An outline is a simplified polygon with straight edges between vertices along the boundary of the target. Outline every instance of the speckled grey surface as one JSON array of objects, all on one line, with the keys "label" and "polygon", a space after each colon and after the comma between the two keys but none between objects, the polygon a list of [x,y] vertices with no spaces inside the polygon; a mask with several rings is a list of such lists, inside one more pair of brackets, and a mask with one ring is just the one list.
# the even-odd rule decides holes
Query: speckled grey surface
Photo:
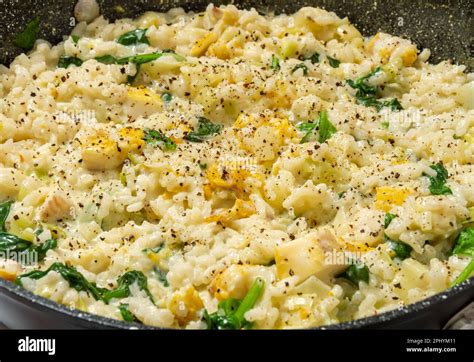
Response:
[{"label": "speckled grey surface", "polygon": [[[347,16],[366,35],[374,34],[380,30],[409,38],[418,44],[420,48],[426,47],[432,50],[431,62],[438,62],[445,59],[451,59],[458,63],[468,65],[469,69],[474,69],[473,52],[474,52],[472,15],[474,2],[470,0],[400,0],[396,1],[384,0],[312,0],[273,1],[265,0],[206,1],[200,0],[189,1],[171,0],[98,0],[102,14],[111,19],[123,17],[134,17],[147,10],[156,10],[165,11],[172,7],[181,6],[188,10],[201,11],[210,1],[216,4],[233,3],[240,7],[254,7],[262,13],[281,12],[290,13],[305,5],[319,6],[335,12],[340,16]],[[70,21],[75,3],[75,0],[0,0],[0,63],[8,64],[20,51],[11,44],[12,37],[32,19],[38,15],[42,20],[41,37],[55,43],[60,41],[63,35],[68,34],[72,28]],[[123,14],[115,10],[119,4],[124,10]]]}]

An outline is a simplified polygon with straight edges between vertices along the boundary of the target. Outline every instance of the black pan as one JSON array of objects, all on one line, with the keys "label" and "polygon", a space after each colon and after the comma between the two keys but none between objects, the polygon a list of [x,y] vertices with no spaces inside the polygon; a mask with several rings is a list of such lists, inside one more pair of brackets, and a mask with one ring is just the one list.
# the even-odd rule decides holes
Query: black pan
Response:
[{"label": "black pan", "polygon": [[[260,12],[291,13],[303,6],[318,6],[335,12],[340,16],[346,16],[366,35],[374,34],[379,30],[411,39],[421,48],[427,47],[432,50],[432,63],[451,58],[455,62],[467,65],[469,70],[473,68],[472,17],[473,3],[469,0],[427,0],[404,0],[400,1],[378,0],[322,0],[310,1],[294,0],[290,2],[261,0],[253,1],[244,0],[224,1],[217,1],[213,4],[232,3],[240,7],[254,7]],[[7,281],[0,279],[0,321],[12,328],[91,328],[124,329],[128,328],[153,329],[150,327],[127,323],[71,309],[47,299],[35,295]],[[326,327],[333,329],[366,328],[381,328],[392,329],[409,328],[438,329],[443,327],[450,318],[474,299],[474,278],[471,279],[449,290],[403,308],[370,317]],[[34,17],[39,16],[42,20],[41,38],[46,39],[53,43],[61,41],[63,36],[69,34],[72,29],[72,17],[75,1],[67,0],[2,0],[0,6],[0,63],[8,64],[20,51],[11,44],[12,37]],[[147,10],[165,11],[173,7],[182,6],[187,10],[202,11],[209,2],[205,1],[155,0],[99,0],[102,14],[112,20],[123,17],[134,17]],[[126,11],[118,13],[114,10],[118,4]]]}]

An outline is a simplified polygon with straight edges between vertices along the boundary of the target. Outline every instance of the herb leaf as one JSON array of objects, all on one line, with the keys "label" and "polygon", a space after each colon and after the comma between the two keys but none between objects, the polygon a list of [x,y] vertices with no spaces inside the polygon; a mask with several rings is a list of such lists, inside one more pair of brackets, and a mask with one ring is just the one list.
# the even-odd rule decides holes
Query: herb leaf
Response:
[{"label": "herb leaf", "polygon": [[185,139],[192,142],[204,142],[210,137],[221,132],[222,126],[217,124],[213,124],[211,121],[204,117],[198,117],[198,126],[197,130],[195,130],[187,134],[184,138]]},{"label": "herb leaf", "polygon": [[223,301],[219,303],[217,312],[210,314],[205,309],[203,319],[206,323],[208,329],[250,329],[253,325],[245,319],[245,313],[254,307],[261,295],[265,285],[263,278],[257,278],[252,285],[249,291],[242,301],[232,298]]},{"label": "herb leaf", "polygon": [[149,41],[146,36],[147,29],[138,29],[131,31],[121,35],[117,40],[117,43],[128,46],[130,45],[143,44],[150,44]]},{"label": "herb leaf", "polygon": [[39,31],[40,23],[40,19],[41,18],[37,17],[31,21],[26,25],[25,29],[16,36],[13,41],[14,45],[24,50],[31,50],[35,43]]},{"label": "herb leaf", "polygon": [[273,54],[272,53],[271,64],[271,69],[275,70],[276,71],[280,69],[280,66],[278,57],[277,57]]},{"label": "herb leaf", "polygon": [[356,285],[359,285],[359,282],[364,281],[362,282],[368,283],[369,281],[369,270],[367,266],[363,264],[352,264],[342,273],[338,275],[338,277],[343,278],[351,282]]},{"label": "herb leaf", "polygon": [[459,284],[468,279],[474,271],[474,228],[470,227],[464,229],[456,239],[452,254],[457,255],[463,255],[470,256],[471,260],[464,270],[460,274],[455,280],[452,284],[452,286]]},{"label": "herb leaf", "polygon": [[331,136],[337,132],[337,130],[333,124],[330,121],[328,117],[327,111],[321,111],[318,118],[317,122],[313,123],[309,122],[301,122],[296,126],[298,130],[306,133],[301,140],[300,143],[304,143],[308,142],[315,129],[318,129],[319,133],[318,142],[322,143],[329,139]]},{"label": "herb leaf", "polygon": [[129,304],[121,303],[119,306],[119,310],[123,320],[128,322],[141,323],[141,321],[137,319],[135,315],[129,310]]},{"label": "herb leaf", "polygon": [[76,57],[72,56],[63,56],[59,58],[58,65],[59,68],[68,68],[70,65],[81,66],[83,63],[84,62],[80,59]]},{"label": "herb leaf", "polygon": [[446,183],[448,176],[448,172],[441,162],[440,162],[429,167],[436,171],[436,176],[430,176],[424,173],[423,175],[427,177],[430,181],[429,189],[432,195],[445,195],[452,194],[452,190],[446,185]]},{"label": "herb leaf", "polygon": [[154,273],[158,279],[165,287],[169,287],[169,283],[167,279],[167,272],[157,267],[156,266],[153,270]]},{"label": "herb leaf", "polygon": [[474,258],[474,227],[470,227],[464,229],[459,235],[456,239],[454,247],[451,254],[458,255],[465,255],[470,256]]},{"label": "herb leaf", "polygon": [[409,245],[403,242],[393,240],[385,236],[385,241],[389,247],[394,253],[394,257],[403,260],[409,257],[413,248]]},{"label": "herb leaf", "polygon": [[154,299],[149,290],[147,284],[147,277],[142,273],[144,272],[134,270],[127,272],[120,277],[119,277],[117,281],[118,285],[114,290],[106,291],[103,294],[101,299],[107,304],[113,299],[117,299],[129,297],[131,293],[130,286],[137,282],[139,289],[145,292],[152,302],[154,302]]},{"label": "herb leaf", "polygon": [[37,261],[42,261],[45,257],[48,250],[53,249],[57,247],[57,241],[54,239],[50,239],[39,245],[35,245],[29,241],[25,240],[7,232],[5,228],[5,222],[11,209],[12,201],[8,201],[0,204],[0,252],[5,253],[13,253],[30,254],[30,260],[33,260],[35,255],[37,257]]},{"label": "herb leaf", "polygon": [[61,275],[69,284],[71,288],[73,288],[78,291],[84,291],[93,296],[97,300],[101,300],[102,295],[106,289],[98,288],[94,283],[90,283],[86,278],[73,267],[67,266],[61,263],[56,262],[47,269],[43,271],[39,270],[35,270],[25,274],[19,276],[16,281],[17,285],[22,285],[21,279],[28,278],[36,280],[40,279],[47,275],[49,272],[54,271]]},{"label": "herb leaf", "polygon": [[399,110],[403,110],[403,108],[401,104],[397,98],[392,98],[392,99],[381,102],[380,103],[380,108],[377,108],[377,110],[380,110],[382,108],[387,107],[391,110],[394,111]]},{"label": "herb leaf", "polygon": [[[169,54],[173,56],[177,61],[183,61],[187,59],[171,50],[165,50],[161,52],[150,53],[144,54],[140,54],[132,56],[120,58],[110,55],[106,55],[94,58],[95,60],[104,64],[117,64],[122,65],[130,63],[134,63],[136,66],[136,72],[133,76],[128,76],[127,83],[133,83],[139,73],[140,69],[140,65],[151,62],[165,55]],[[72,64],[78,66],[82,65],[83,61],[79,58],[67,56],[62,56],[59,61],[58,67],[68,68],[67,67]]]},{"label": "herb leaf", "polygon": [[151,145],[157,144],[163,149],[167,151],[171,151],[176,149],[177,146],[176,143],[166,136],[160,131],[155,130],[151,129],[145,129],[144,132],[144,141],[148,144],[153,144]]},{"label": "herb leaf", "polygon": [[104,64],[117,64],[119,59],[111,55],[106,55],[94,58],[97,61]]},{"label": "herb leaf", "polygon": [[454,286],[461,283],[469,278],[470,276],[474,271],[474,259],[473,257],[467,266],[460,274],[452,284],[451,286]]},{"label": "herb leaf", "polygon": [[389,109],[393,111],[404,109],[396,98],[384,101],[378,101],[377,96],[378,87],[369,85],[365,82],[373,76],[382,71],[382,67],[377,67],[371,72],[366,75],[359,78],[355,80],[347,80],[347,84],[354,89],[358,89],[355,96],[358,104],[364,105],[368,107],[374,107],[378,111],[385,107],[391,108]]},{"label": "herb leaf", "polygon": [[[385,233],[385,241],[390,249],[394,252],[394,258],[399,258],[397,259],[403,260],[409,257],[413,248],[409,245],[403,242],[396,240],[390,239]],[[386,229],[397,216],[390,213],[386,213],[384,221],[384,228]]]},{"label": "herb leaf", "polygon": [[127,272],[117,279],[118,287],[112,290],[97,287],[95,283],[90,282],[79,272],[72,266],[68,266],[57,261],[44,271],[40,270],[34,270],[28,273],[18,276],[15,283],[22,286],[22,278],[28,278],[37,280],[42,278],[52,271],[59,273],[69,284],[71,288],[73,288],[78,291],[84,291],[93,296],[95,300],[100,300],[107,304],[113,299],[125,298],[130,296],[130,286],[137,282],[139,289],[144,291],[153,303],[154,299],[149,290],[147,284],[147,277],[140,271],[131,271]]},{"label": "herb leaf", "polygon": [[319,63],[320,59],[320,54],[316,52],[314,53],[305,59],[312,61],[310,62],[313,64]]},{"label": "herb leaf", "polygon": [[172,94],[168,92],[163,92],[165,93],[162,93],[161,97],[163,101],[163,102],[167,103],[171,102],[172,98],[173,98]]},{"label": "herb leaf", "polygon": [[32,244],[30,241],[22,239],[14,235],[10,234],[6,232],[0,232],[0,252],[15,252],[17,253],[27,251],[31,248]]},{"label": "herb leaf", "polygon": [[337,130],[333,124],[331,123],[329,119],[326,111],[322,111],[321,113],[320,111],[319,122],[319,142],[322,143],[324,142],[337,132]]},{"label": "herb leaf", "polygon": [[328,61],[330,66],[334,68],[338,68],[340,64],[340,61],[336,59],[329,56],[327,56]]},{"label": "herb leaf", "polygon": [[74,44],[77,44],[80,39],[80,36],[76,35],[71,35],[72,40]]},{"label": "herb leaf", "polygon": [[5,225],[6,219],[7,219],[10,212],[11,206],[13,203],[13,201],[7,201],[0,204],[0,231],[5,231]]},{"label": "herb leaf", "polygon": [[307,66],[303,63],[299,63],[301,64],[297,64],[292,70],[291,73],[293,73],[297,71],[298,69],[302,69],[305,76],[308,75],[308,70]]},{"label": "herb leaf", "polygon": [[393,219],[395,219],[397,216],[393,214],[389,213],[386,213],[384,220],[384,228],[387,228],[389,226]]},{"label": "herb leaf", "polygon": [[312,134],[318,125],[318,123],[304,122],[300,122],[296,127],[299,131],[306,132],[302,139],[301,139],[300,143],[305,143],[309,141]]},{"label": "herb leaf", "polygon": [[125,322],[130,322],[143,324],[142,323],[137,317],[136,318],[133,314],[128,308],[129,308],[129,305],[125,303],[120,303],[119,308],[120,314]]}]

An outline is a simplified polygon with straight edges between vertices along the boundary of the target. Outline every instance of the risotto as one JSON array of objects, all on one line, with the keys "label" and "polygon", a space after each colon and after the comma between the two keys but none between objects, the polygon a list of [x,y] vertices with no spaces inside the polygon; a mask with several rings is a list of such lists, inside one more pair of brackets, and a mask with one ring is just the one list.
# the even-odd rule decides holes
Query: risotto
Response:
[{"label": "risotto", "polygon": [[55,46],[39,39],[31,52],[18,56],[8,67],[0,66],[0,253],[0,276],[61,304],[95,314],[153,326],[190,329],[297,328],[327,325],[378,314],[427,298],[469,278],[474,268],[474,149],[473,74],[447,60],[436,65],[428,63],[429,49],[418,49],[411,41],[380,32],[367,39],[350,22],[322,9],[307,7],[292,15],[260,15],[257,11],[209,5],[203,13],[186,13],[180,8],[164,13],[147,12],[137,19],[123,19],[111,24],[101,16],[78,23],[71,35]]}]

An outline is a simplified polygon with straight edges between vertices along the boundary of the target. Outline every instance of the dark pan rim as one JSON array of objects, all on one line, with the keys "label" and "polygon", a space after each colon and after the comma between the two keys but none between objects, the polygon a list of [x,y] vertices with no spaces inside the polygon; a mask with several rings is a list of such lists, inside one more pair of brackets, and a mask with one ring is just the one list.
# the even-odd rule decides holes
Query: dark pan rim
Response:
[{"label": "dark pan rim", "polygon": [[[160,330],[165,328],[155,327],[126,322],[74,309],[37,295],[13,283],[0,278],[0,293],[12,298],[21,303],[34,309],[48,313],[58,313],[70,318],[72,323],[80,326],[85,327],[81,322],[85,323],[89,323],[91,328],[141,330]],[[404,307],[395,309],[376,315],[341,323],[313,328],[322,330],[327,329],[334,329],[341,330],[348,329],[371,328],[380,323],[387,323],[398,318],[402,318],[421,311],[426,310],[434,305],[444,302],[449,299],[454,299],[460,294],[469,290],[474,293],[474,277],[460,284],[445,291]]]}]

